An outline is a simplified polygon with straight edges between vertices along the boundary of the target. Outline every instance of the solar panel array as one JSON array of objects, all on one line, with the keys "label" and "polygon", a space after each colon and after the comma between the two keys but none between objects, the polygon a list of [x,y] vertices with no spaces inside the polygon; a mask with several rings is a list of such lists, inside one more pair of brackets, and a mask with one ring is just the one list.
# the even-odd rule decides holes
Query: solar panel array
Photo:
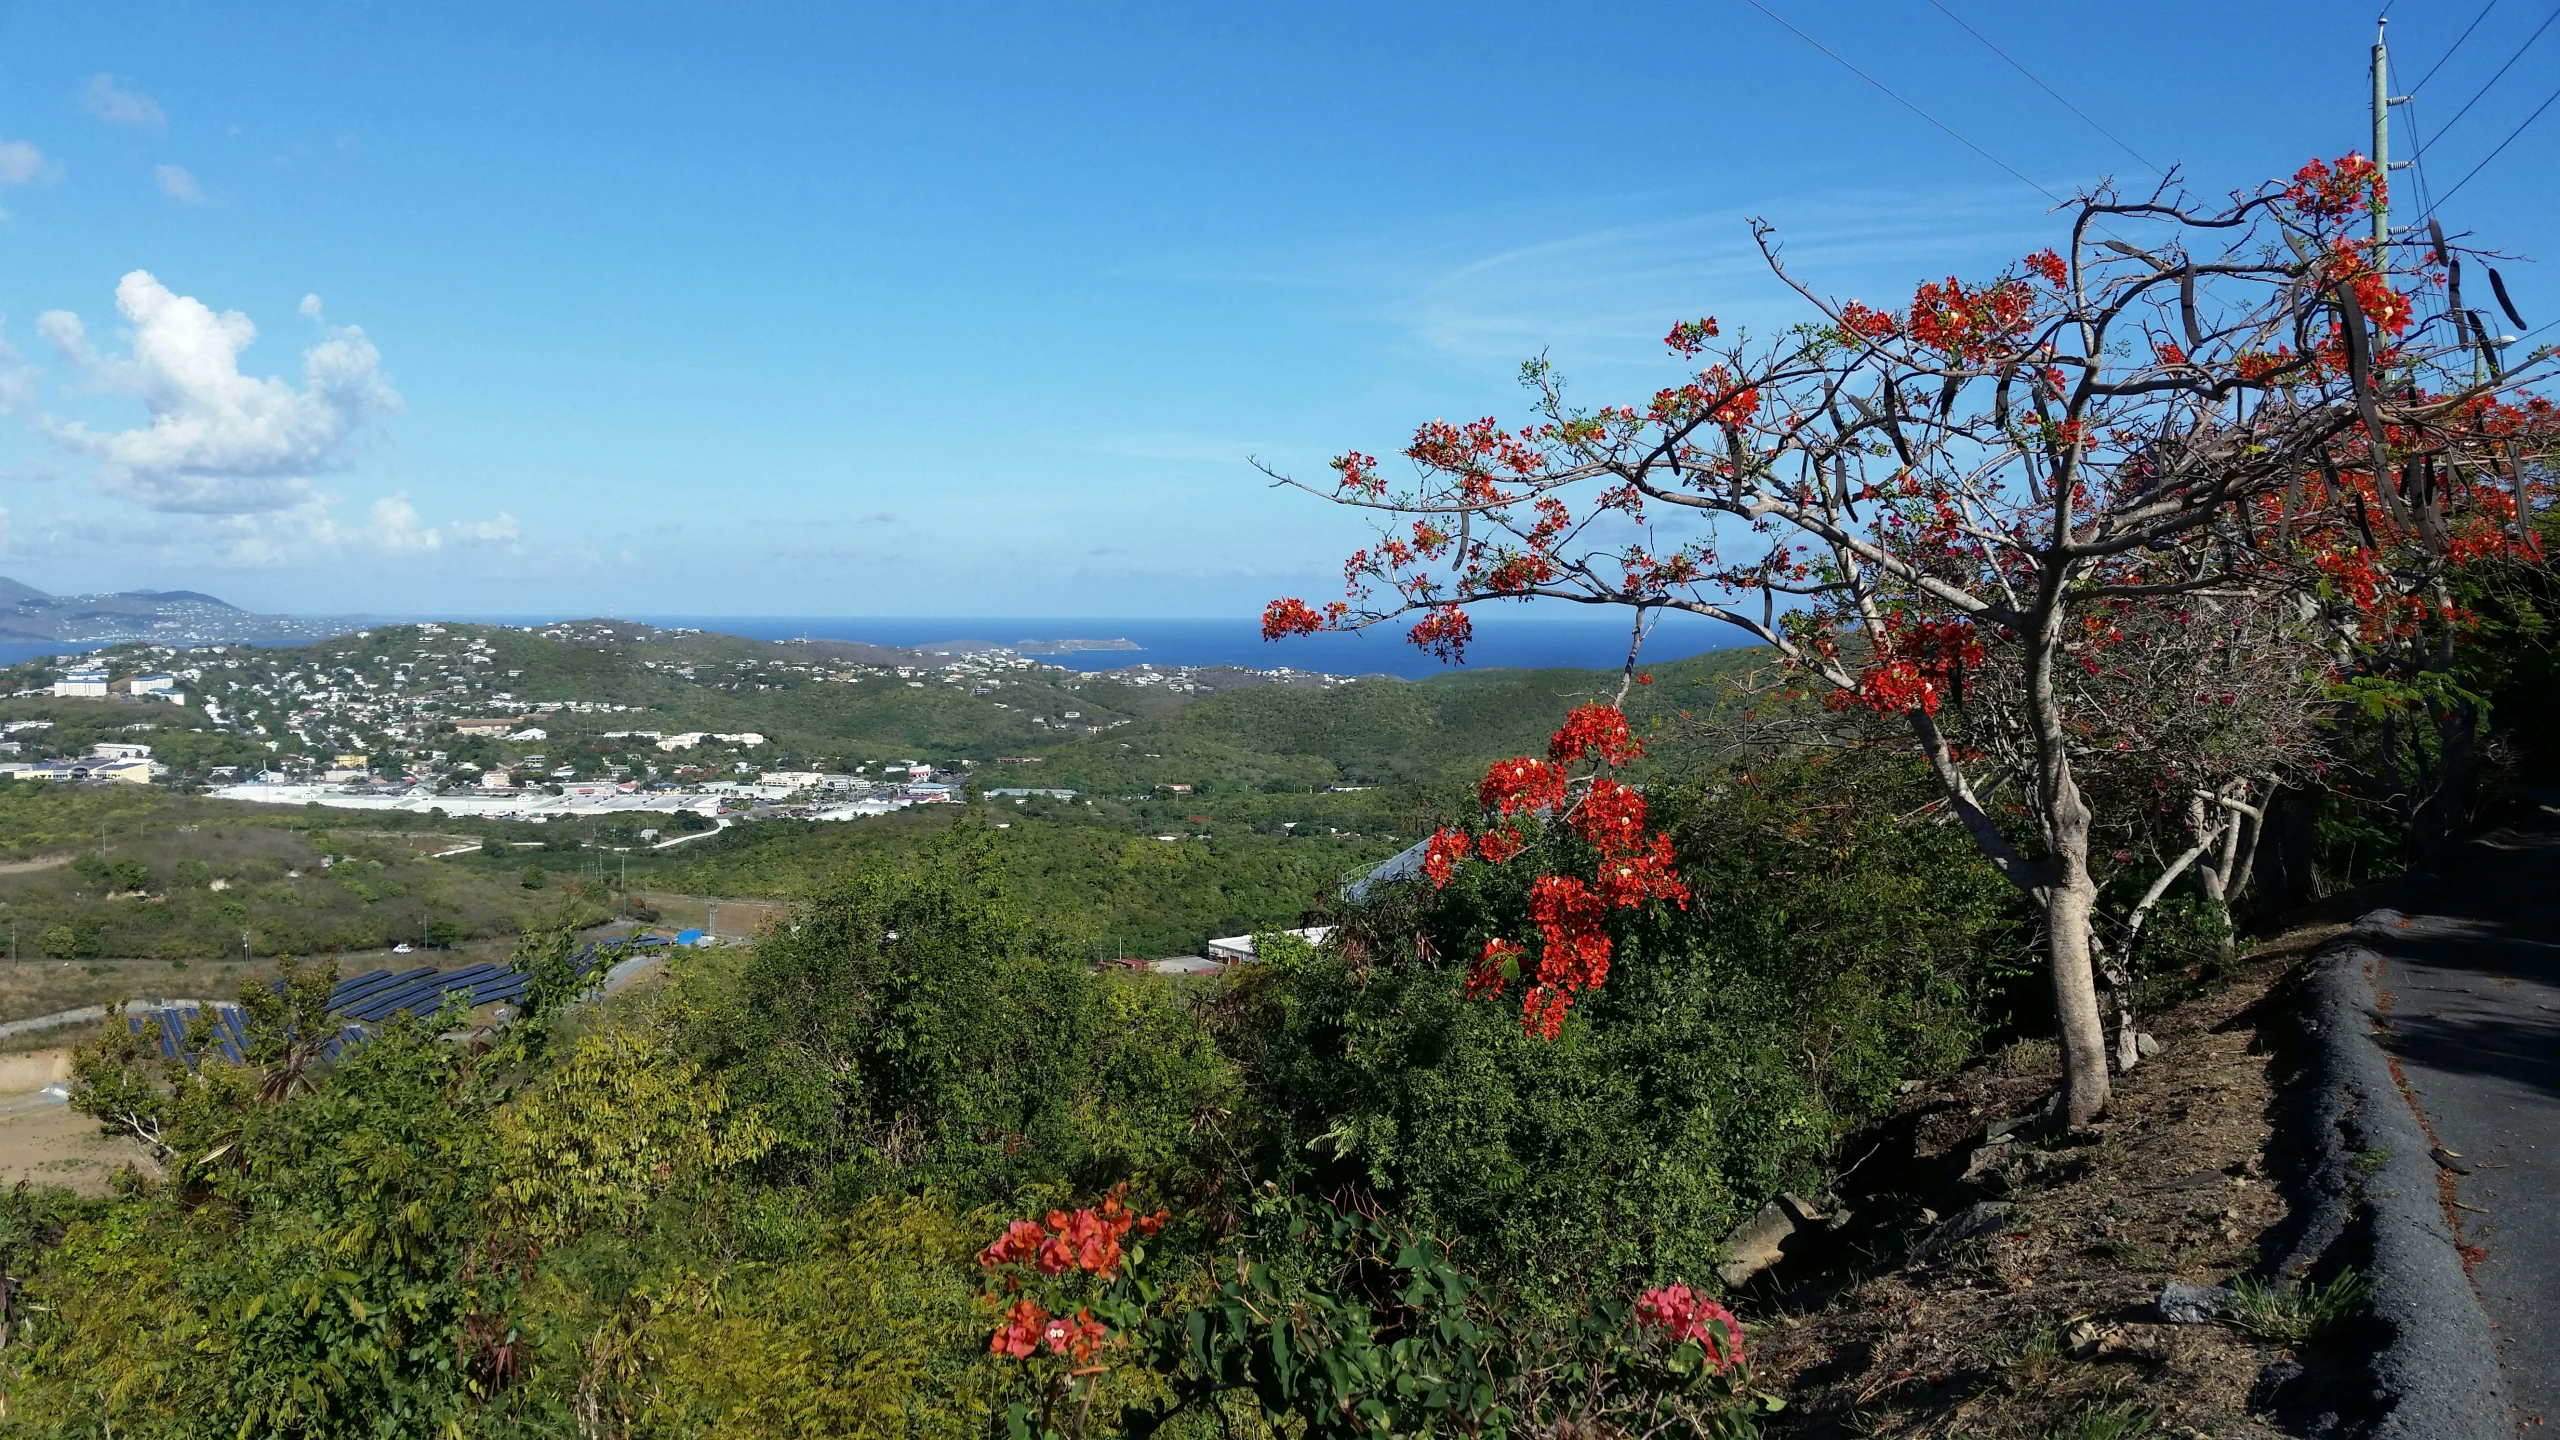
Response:
[{"label": "solar panel array", "polygon": [[[404,1013],[422,1017],[436,1014],[450,997],[469,1007],[519,1001],[531,976],[514,966],[485,963],[447,972],[425,965],[401,972],[379,969],[339,981],[330,994],[328,1010],[346,1021],[324,1046],[324,1059],[366,1044],[373,1032],[369,1029]],[[130,1032],[141,1035],[147,1024],[156,1030],[163,1057],[177,1059],[183,1051],[185,1031],[201,1007],[186,1004],[127,1015]],[[233,1063],[245,1063],[246,1038],[242,1008],[231,1003],[211,1007],[215,1020],[212,1050]],[[590,974],[608,950],[614,960],[666,947],[669,942],[661,936],[642,936],[629,941],[592,943],[575,953],[578,974]]]},{"label": "solar panel array", "polygon": [[[204,1007],[188,1004],[126,1015],[129,1031],[137,1035],[150,1032],[164,1058],[175,1059],[186,1053],[186,1032]],[[242,1008],[234,1003],[210,1006],[214,1021],[208,1054],[217,1054],[234,1064],[246,1064],[247,1039]],[[322,1046],[323,1059],[332,1059],[363,1044],[371,1036],[359,1026],[346,1024]],[[187,1062],[192,1069],[199,1056],[188,1056]]]}]

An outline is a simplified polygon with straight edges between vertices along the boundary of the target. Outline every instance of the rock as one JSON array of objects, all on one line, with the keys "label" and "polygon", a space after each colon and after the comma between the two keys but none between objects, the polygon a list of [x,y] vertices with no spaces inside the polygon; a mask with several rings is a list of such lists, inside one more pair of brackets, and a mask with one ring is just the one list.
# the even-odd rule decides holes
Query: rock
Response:
[{"label": "rock", "polygon": [[2058,1111],[2059,1095],[2058,1092],[2045,1106],[2034,1112],[1993,1122],[1986,1127],[1985,1140],[1988,1145],[2015,1139],[2029,1139],[2046,1132]]},{"label": "rock", "polygon": [[2169,1324],[2204,1324],[2216,1321],[2222,1309],[2232,1299],[2232,1290],[2221,1286],[2201,1286],[2172,1282],[2166,1284],[2156,1302],[2156,1307],[2162,1319]]},{"label": "rock", "polygon": [[1994,1233],[2005,1227],[2015,1206],[2007,1201],[1986,1201],[1977,1203],[1935,1227],[1915,1250],[1915,1261],[1928,1263],[1958,1244]]},{"label": "rock", "polygon": [[2441,1168],[2454,1174],[2467,1175],[2474,1173],[2473,1166],[2457,1152],[2453,1152],[2439,1145],[2431,1148],[2430,1156]]},{"label": "rock", "polygon": [[1782,1259],[1784,1243],[1795,1235],[1799,1222],[1788,1206],[1773,1200],[1726,1237],[1722,1249],[1725,1259],[1717,1268],[1718,1276],[1728,1288],[1743,1285]]},{"label": "rock", "polygon": [[2161,1048],[2160,1042],[2148,1032],[2136,1032],[2135,1043],[2138,1056],[2146,1059],[2156,1056]]}]

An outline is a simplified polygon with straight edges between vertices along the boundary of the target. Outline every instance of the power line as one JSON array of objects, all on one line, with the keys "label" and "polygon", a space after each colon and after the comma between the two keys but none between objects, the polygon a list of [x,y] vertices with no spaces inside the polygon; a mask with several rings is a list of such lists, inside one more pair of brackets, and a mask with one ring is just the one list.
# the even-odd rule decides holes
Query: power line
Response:
[{"label": "power line", "polygon": [[2060,93],[2029,70],[1938,0],[1929,0],[1935,8],[2088,125],[2165,180],[2166,172],[2080,109]]},{"label": "power line", "polygon": [[2555,5],[2552,13],[2523,44],[2518,47],[2507,63],[2503,66],[2471,97],[2448,123],[2437,132],[2439,140],[2459,122],[2512,67],[2555,21],[2560,21],[2560,5]]},{"label": "power line", "polygon": [[2499,0],[2488,0],[2471,23],[2408,93],[2413,96],[2422,90],[2433,77],[2469,37]]},{"label": "power line", "polygon": [[1827,47],[1771,9],[1760,0],[1746,1],[1805,42],[1934,126],[2031,188],[2037,190],[2058,205],[2065,203],[2062,198],[1962,134]]},{"label": "power line", "polygon": [[2556,90],[2506,138],[2435,203],[2437,207],[2449,201],[2474,177],[2491,162],[2556,102],[2560,102],[2560,88]]}]

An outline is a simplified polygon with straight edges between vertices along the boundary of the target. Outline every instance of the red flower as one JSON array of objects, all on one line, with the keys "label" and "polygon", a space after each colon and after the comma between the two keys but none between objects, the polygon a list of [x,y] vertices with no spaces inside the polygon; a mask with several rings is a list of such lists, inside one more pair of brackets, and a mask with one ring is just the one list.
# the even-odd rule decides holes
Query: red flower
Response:
[{"label": "red flower", "polygon": [[1016,1300],[1006,1313],[1005,1322],[990,1339],[989,1353],[1017,1359],[1029,1358],[1036,1351],[1051,1320],[1042,1307],[1028,1296]]},{"label": "red flower", "polygon": [[1267,603],[1262,622],[1262,635],[1267,642],[1288,636],[1315,633],[1338,626],[1348,614],[1348,607],[1341,602],[1330,603],[1321,613],[1296,598],[1282,598]]},{"label": "red flower", "polygon": [[1685,357],[1694,357],[1702,351],[1706,340],[1716,338],[1721,330],[1715,318],[1711,316],[1697,320],[1676,324],[1665,338],[1665,346]]},{"label": "red flower", "polygon": [[1094,1349],[1108,1338],[1107,1329],[1084,1308],[1079,1309],[1073,1322],[1062,1317],[1049,1319],[1043,1330],[1043,1339],[1052,1354],[1069,1356],[1075,1363],[1081,1364],[1089,1359]]},{"label": "red flower", "polygon": [[1623,855],[1641,846],[1647,813],[1646,803],[1638,792],[1611,779],[1595,779],[1570,821],[1583,838],[1606,855]]},{"label": "red flower", "polygon": [[991,1268],[1006,1263],[1027,1263],[1035,1257],[1045,1236],[1039,1224],[1026,1220],[1012,1221],[1003,1234],[979,1252],[978,1261],[983,1267]]},{"label": "red flower", "polygon": [[1476,842],[1478,855],[1489,864],[1503,864],[1518,854],[1525,846],[1526,840],[1516,828],[1505,827],[1485,832]]},{"label": "red flower", "polygon": [[1432,836],[1426,848],[1422,869],[1435,888],[1444,887],[1454,875],[1457,865],[1467,858],[1470,847],[1469,838],[1464,832],[1443,828]]},{"label": "red flower", "polygon": [[1635,1316],[1641,1326],[1662,1331],[1673,1344],[1691,1340],[1701,1345],[1710,1363],[1720,1370],[1742,1362],[1742,1323],[1717,1301],[1694,1293],[1684,1283],[1646,1290],[1636,1303]]},{"label": "red flower", "polygon": [[1633,737],[1624,713],[1612,705],[1584,704],[1571,711],[1562,726],[1550,737],[1549,758],[1561,764],[1594,758],[1613,767],[1623,765],[1643,753],[1643,745]]},{"label": "red flower", "polygon": [[1499,997],[1510,980],[1517,977],[1526,948],[1508,940],[1495,939],[1487,942],[1477,961],[1471,966],[1465,987],[1466,997],[1472,999]]},{"label": "red flower", "polygon": [[1489,768],[1479,788],[1481,806],[1506,817],[1517,814],[1546,812],[1562,805],[1570,776],[1561,766],[1526,757],[1497,762]]},{"label": "red flower", "polygon": [[1408,632],[1409,641],[1420,649],[1450,663],[1462,663],[1466,645],[1472,641],[1472,621],[1465,611],[1455,605],[1443,605],[1434,609]]}]

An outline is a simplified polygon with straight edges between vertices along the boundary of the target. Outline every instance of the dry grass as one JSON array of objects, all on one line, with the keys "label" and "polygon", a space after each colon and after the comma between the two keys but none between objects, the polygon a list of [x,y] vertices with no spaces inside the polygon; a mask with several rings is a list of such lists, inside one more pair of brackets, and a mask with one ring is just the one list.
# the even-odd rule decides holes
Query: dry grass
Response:
[{"label": "dry grass", "polygon": [[[2219,991],[2151,1018],[2162,1052],[2119,1080],[2111,1113],[2086,1135],[1998,1147],[1973,1169],[1981,1192],[2016,1206],[1999,1232],[1953,1246],[1926,1263],[1871,1268],[1821,1307],[1756,1323],[1762,1375],[1783,1385],[1792,1403],[1779,1428],[1803,1436],[1997,1436],[2115,1440],[2155,1430],[2182,1435],[2273,1436],[2284,1432],[2249,1408],[2249,1393],[2267,1366],[2295,1358],[2321,1370],[2321,1356],[2225,1325],[2162,1325],[2152,1303],[2166,1281],[2224,1285],[2259,1261],[2258,1242],[2286,1218],[2288,1205],[2266,1176],[2263,1157],[2280,1080],[2258,1041],[2259,1003],[2282,976],[2336,926],[2294,932],[2251,957]],[[2058,1079],[2052,1045],[2019,1044],[1908,1102],[1922,1159],[1951,1157],[1979,1143],[1985,1123],[2038,1108]]]}]

